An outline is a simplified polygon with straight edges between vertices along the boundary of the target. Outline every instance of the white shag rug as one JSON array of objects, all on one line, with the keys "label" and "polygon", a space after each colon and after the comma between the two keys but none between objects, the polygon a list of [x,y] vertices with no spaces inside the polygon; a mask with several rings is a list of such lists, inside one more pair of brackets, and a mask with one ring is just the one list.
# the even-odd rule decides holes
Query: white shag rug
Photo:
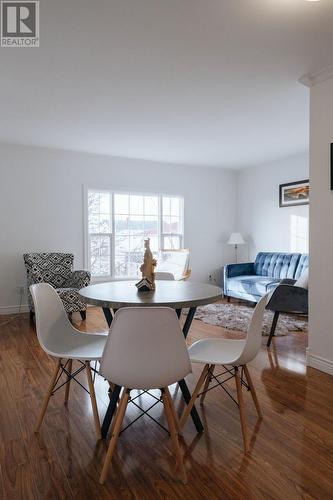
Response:
[{"label": "white shag rug", "polygon": [[[217,303],[204,306],[198,308],[194,318],[203,321],[204,323],[216,326],[220,326],[228,330],[246,332],[253,313],[254,308],[242,304],[224,303]],[[303,316],[299,316],[281,313],[276,328],[275,335],[283,336],[292,331],[302,331],[307,332],[308,328],[307,318]],[[269,335],[272,323],[274,312],[266,310],[264,314],[263,331],[263,335]]]}]

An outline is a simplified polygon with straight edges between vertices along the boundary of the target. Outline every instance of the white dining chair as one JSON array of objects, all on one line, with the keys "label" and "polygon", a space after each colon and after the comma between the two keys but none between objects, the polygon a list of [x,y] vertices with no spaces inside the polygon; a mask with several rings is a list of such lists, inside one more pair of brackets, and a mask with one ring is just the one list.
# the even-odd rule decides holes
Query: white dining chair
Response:
[{"label": "white dining chair", "polygon": [[106,379],[124,388],[112,426],[112,434],[100,478],[100,483],[104,484],[120,432],[121,426],[130,397],[131,389],[145,390],[160,389],[176,461],[182,480],[186,483],[186,475],[178,439],[179,422],[176,413],[169,391],[168,386],[182,379],[191,372],[191,365],[183,334],[175,311],[165,307],[133,307],[119,309],[116,313],[111,326],[109,335],[101,361],[100,374]]},{"label": "white dining chair", "polygon": [[155,272],[155,280],[173,281],[175,280],[174,275],[170,272],[166,272],[163,271],[159,272]]},{"label": "white dining chair", "polygon": [[[255,358],[261,346],[263,316],[268,297],[268,293],[259,301],[254,310],[247,332],[246,340],[238,340],[219,338],[202,339],[192,344],[189,348],[189,354],[192,363],[203,363],[204,367],[199,378],[189,403],[186,407],[180,419],[180,429],[183,428],[197,397],[201,394],[201,403],[203,403],[206,393],[215,387],[220,386],[224,388],[228,395],[234,399],[228,389],[222,384],[234,377],[236,386],[237,398],[235,401],[239,408],[244,447],[245,454],[249,451],[246,420],[242,390],[242,386],[245,386],[251,393],[259,418],[262,418],[262,414],[254,387],[247,364]],[[225,371],[218,375],[214,376],[214,370],[216,365],[222,365]],[[212,380],[216,381],[216,386],[208,388]],[[224,376],[224,380],[219,380],[220,376]],[[243,379],[245,374],[246,381]],[[203,386],[203,390],[200,394],[200,392]]]},{"label": "white dining chair", "polygon": [[[91,370],[90,362],[100,360],[108,336],[101,334],[91,334],[77,330],[70,322],[66,313],[62,302],[57,293],[52,286],[46,283],[30,285],[30,291],[33,299],[36,317],[36,329],[39,342],[43,350],[52,357],[56,358],[57,362],[42,405],[35,432],[39,431],[45,415],[50,398],[59,387],[66,386],[65,403],[68,403],[70,383],[72,379],[77,382],[76,377],[82,370],[86,371],[91,402],[97,437],[101,439],[101,430]],[[77,361],[80,366],[73,374],[72,372],[73,361]],[[58,385],[63,374],[65,375],[65,381]]]},{"label": "white dining chair", "polygon": [[189,279],[191,275],[191,271],[189,267],[190,263],[190,249],[170,249],[168,250],[159,250],[157,258],[157,264],[155,272],[155,276],[157,274],[166,272],[172,274],[174,280],[181,281]]}]

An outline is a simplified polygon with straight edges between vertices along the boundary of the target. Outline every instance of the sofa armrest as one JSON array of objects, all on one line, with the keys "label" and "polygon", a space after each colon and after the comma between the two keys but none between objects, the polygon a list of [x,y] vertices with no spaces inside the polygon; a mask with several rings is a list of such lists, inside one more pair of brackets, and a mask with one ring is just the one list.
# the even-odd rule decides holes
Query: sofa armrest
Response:
[{"label": "sofa armrest", "polygon": [[240,264],[228,264],[224,266],[224,279],[243,275],[254,275],[254,263],[242,263]]},{"label": "sofa armrest", "polygon": [[88,286],[90,283],[91,274],[89,271],[83,270],[76,270],[71,273],[68,283],[68,287],[71,288],[75,288],[79,289]]},{"label": "sofa armrest", "polygon": [[292,285],[284,284],[279,284],[273,292],[269,301],[266,308],[273,311],[284,312],[298,312],[306,314],[308,313],[308,290],[301,287],[297,287]]},{"label": "sofa armrest", "polygon": [[296,280],[292,279],[285,278],[280,281],[279,285],[294,285],[296,282]]}]

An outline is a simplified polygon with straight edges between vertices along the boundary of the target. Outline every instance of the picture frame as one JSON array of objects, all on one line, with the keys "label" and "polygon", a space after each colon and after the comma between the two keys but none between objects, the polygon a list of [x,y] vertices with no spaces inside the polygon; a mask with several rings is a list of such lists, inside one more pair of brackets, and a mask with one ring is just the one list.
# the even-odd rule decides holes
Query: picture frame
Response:
[{"label": "picture frame", "polygon": [[309,179],[299,181],[287,183],[279,185],[279,207],[286,207],[304,205],[309,205]]}]

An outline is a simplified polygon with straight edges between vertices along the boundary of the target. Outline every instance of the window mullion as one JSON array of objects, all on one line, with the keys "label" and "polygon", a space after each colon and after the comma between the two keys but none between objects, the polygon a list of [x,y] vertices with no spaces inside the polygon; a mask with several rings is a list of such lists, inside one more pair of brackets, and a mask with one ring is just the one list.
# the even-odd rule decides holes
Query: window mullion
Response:
[{"label": "window mullion", "polygon": [[115,276],[115,214],[114,207],[115,209],[114,198],[114,192],[110,192],[110,204],[111,218],[111,222],[110,251],[111,249],[110,256],[110,265],[111,277],[114,278]]},{"label": "window mullion", "polygon": [[163,237],[163,232],[162,234],[163,228],[163,205],[162,201],[163,197],[164,196],[160,195],[158,197],[158,250],[163,249],[164,242]]}]

